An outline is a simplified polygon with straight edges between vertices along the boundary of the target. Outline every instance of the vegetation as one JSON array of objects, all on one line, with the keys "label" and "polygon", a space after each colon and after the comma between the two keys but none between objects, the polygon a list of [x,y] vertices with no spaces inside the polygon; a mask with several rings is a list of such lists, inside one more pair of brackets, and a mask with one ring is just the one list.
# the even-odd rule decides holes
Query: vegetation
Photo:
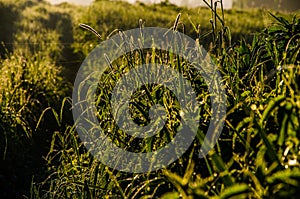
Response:
[{"label": "vegetation", "polygon": [[[300,142],[300,92],[299,88],[300,76],[300,18],[294,14],[268,13],[262,10],[232,10],[224,11],[211,8],[200,8],[188,9],[171,5],[166,2],[158,5],[130,4],[122,2],[96,1],[91,7],[83,7],[66,4],[54,6],[42,1],[6,1],[0,1],[0,29],[0,40],[4,43],[1,49],[0,116],[0,196],[7,198],[23,197],[28,198],[151,198],[155,197],[168,198],[297,198],[300,184]],[[135,122],[144,125],[149,121],[148,110],[155,102],[163,105],[169,113],[167,122],[162,132],[153,137],[145,139],[133,139],[118,129],[109,114],[110,106],[109,100],[112,90],[122,75],[131,68],[144,63],[162,63],[182,72],[185,77],[191,81],[198,98],[202,100],[201,115],[201,122],[195,141],[184,155],[165,169],[141,174],[124,173],[107,167],[88,153],[78,136],[71,115],[72,102],[70,98],[71,85],[78,68],[84,58],[100,41],[94,34],[79,27],[79,23],[87,24],[97,30],[103,39],[107,38],[121,30],[126,30],[140,26],[173,27],[174,21],[179,12],[182,14],[175,26],[177,30],[191,36],[207,49],[220,70],[227,94],[227,112],[225,126],[216,146],[205,158],[199,158],[203,134],[207,130],[211,114],[210,109],[209,92],[203,79],[186,60],[168,53],[168,60],[162,60],[160,55],[166,52],[154,49],[127,54],[111,63],[101,81],[97,93],[98,116],[102,127],[115,144],[130,151],[147,152],[161,148],[175,136],[180,117],[178,104],[172,93],[166,88],[154,84],[142,87],[134,93],[136,100],[130,108]]]}]

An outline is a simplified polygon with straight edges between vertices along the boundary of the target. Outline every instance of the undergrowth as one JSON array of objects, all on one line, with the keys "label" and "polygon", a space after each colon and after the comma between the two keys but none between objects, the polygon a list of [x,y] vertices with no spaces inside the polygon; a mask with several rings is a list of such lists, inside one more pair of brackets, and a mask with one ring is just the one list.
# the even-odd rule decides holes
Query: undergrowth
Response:
[{"label": "undergrowth", "polygon": [[[8,36],[0,33],[8,46],[1,48],[0,117],[0,150],[1,166],[0,175],[1,193],[3,197],[52,198],[229,198],[298,198],[300,179],[299,160],[300,106],[299,91],[300,73],[299,69],[300,55],[300,20],[298,16],[282,18],[277,14],[268,13],[268,27],[262,30],[265,24],[261,10],[250,12],[248,18],[242,24],[235,18],[245,18],[241,11],[237,10],[224,11],[208,5],[209,9],[194,9],[190,10],[166,4],[149,6],[139,3],[134,5],[104,1],[95,2],[90,8],[75,8],[63,3],[55,8],[44,2],[40,4],[36,1],[18,1],[15,5],[3,2],[0,7],[9,12],[9,19],[13,21]],[[70,87],[61,77],[61,69],[56,65],[65,64],[72,66],[76,63],[100,42],[98,37],[73,25],[82,22],[94,27],[104,39],[125,30],[136,27],[140,18],[140,29],[144,26],[157,26],[172,28],[177,12],[182,12],[173,28],[194,38],[200,45],[204,45],[221,73],[227,96],[227,114],[223,131],[215,147],[208,155],[201,159],[199,157],[203,134],[207,129],[211,114],[209,96],[207,86],[201,77],[186,60],[156,49],[146,49],[142,52],[131,52],[113,62],[99,83],[96,100],[101,126],[107,134],[118,146],[137,152],[155,151],[176,136],[176,129],[180,123],[179,103],[170,90],[155,84],[142,87],[134,93],[135,100],[131,107],[133,120],[141,125],[145,125],[149,120],[148,110],[155,102],[163,105],[169,114],[167,122],[162,132],[156,136],[142,140],[132,139],[117,128],[109,113],[110,109],[109,97],[115,84],[129,69],[141,64],[154,62],[167,65],[182,72],[185,78],[190,80],[202,105],[199,131],[193,143],[184,155],[165,169],[141,174],[126,173],[111,169],[101,163],[87,151],[80,139],[70,116],[72,100],[66,97]],[[69,77],[75,74],[72,67],[65,74]],[[72,16],[67,14],[64,10],[72,11]],[[83,15],[75,15],[77,9]],[[23,184],[31,184],[30,190]],[[260,20],[251,20],[257,15]],[[0,26],[6,27],[5,20]],[[12,190],[18,190],[11,196]],[[250,34],[259,30],[254,36]]]},{"label": "undergrowth", "polygon": [[[104,165],[87,152],[77,135],[74,126],[68,126],[65,132],[58,132],[54,134],[47,160],[49,165],[48,169],[53,172],[44,182],[32,185],[32,197],[55,198],[174,198],[293,198],[297,197],[300,179],[299,160],[300,107],[299,90],[299,64],[300,60],[299,31],[300,20],[296,17],[289,21],[284,18],[271,14],[274,23],[261,32],[256,34],[250,43],[242,39],[235,44],[231,43],[230,27],[227,26],[223,12],[211,6],[212,21],[210,21],[212,29],[211,34],[213,39],[209,51],[222,74],[227,96],[227,114],[225,126],[216,146],[206,157],[200,159],[198,155],[202,140],[200,130],[193,144],[181,158],[167,167],[156,172],[150,172],[142,174],[130,174],[111,169]],[[137,104],[132,106],[132,112],[136,122],[143,124],[148,120],[147,113],[152,101],[163,104],[171,113],[163,131],[165,136],[160,136],[145,140],[139,140],[145,147],[140,147],[139,143],[117,129],[109,114],[105,115],[109,109],[109,96],[118,78],[130,68],[142,63],[152,62],[166,64],[175,69],[184,71],[185,77],[190,79],[196,88],[199,99],[203,99],[204,107],[201,117],[202,124],[200,128],[206,129],[210,114],[209,107],[208,92],[203,85],[203,79],[194,72],[182,58],[177,57],[165,60],[160,57],[164,52],[153,50],[142,53],[130,53],[112,63],[110,69],[101,80],[97,99],[98,111],[101,126],[118,146],[135,151],[144,152],[154,150],[162,146],[160,142],[169,142],[175,134],[174,130],[178,121],[178,115],[175,100],[169,91],[156,85],[149,85],[140,89],[136,92]],[[199,34],[198,43],[208,35]]]}]

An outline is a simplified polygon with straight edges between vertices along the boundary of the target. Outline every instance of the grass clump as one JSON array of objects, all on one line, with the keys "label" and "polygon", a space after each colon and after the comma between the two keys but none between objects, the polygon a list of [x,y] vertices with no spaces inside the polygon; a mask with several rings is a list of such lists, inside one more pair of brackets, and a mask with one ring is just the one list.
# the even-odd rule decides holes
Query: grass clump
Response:
[{"label": "grass clump", "polygon": [[[1,190],[4,196],[14,190],[16,195],[27,192],[29,187],[24,186],[24,183],[30,184],[32,175],[37,175],[41,172],[39,170],[43,164],[42,155],[47,152],[47,146],[51,137],[51,129],[54,130],[57,125],[51,121],[54,119],[48,116],[43,123],[43,128],[35,128],[44,109],[51,107],[57,107],[59,102],[66,93],[67,89],[62,83],[63,82],[60,77],[58,68],[49,60],[43,59],[39,56],[32,57],[18,56],[14,54],[1,61],[1,76],[0,91],[1,95],[0,99],[1,109],[0,125],[1,129],[0,131],[1,143],[0,149],[1,165],[1,177],[9,183],[2,182]],[[10,180],[14,178],[16,181]]]}]

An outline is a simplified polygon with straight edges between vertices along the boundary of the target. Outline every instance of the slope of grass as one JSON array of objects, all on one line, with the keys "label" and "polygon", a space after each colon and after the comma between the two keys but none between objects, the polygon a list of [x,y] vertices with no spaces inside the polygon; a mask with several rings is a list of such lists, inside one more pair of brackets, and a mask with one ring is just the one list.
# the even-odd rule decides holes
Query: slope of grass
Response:
[{"label": "slope of grass", "polygon": [[[137,3],[133,5],[123,2],[98,1],[91,5],[83,14],[78,23],[84,23],[96,28],[104,39],[117,29],[122,30],[126,30],[139,27],[139,19],[143,19],[144,26],[151,27],[163,27],[168,28],[172,27],[174,18],[176,17],[179,12],[182,13],[181,23],[179,25],[179,30],[195,39],[197,37],[211,31],[210,19],[212,19],[212,14],[208,8],[199,8],[187,9],[183,7],[178,7],[173,5],[169,5],[164,3],[151,5],[146,5],[141,3]],[[232,39],[236,41],[243,36],[249,40],[255,32],[264,28],[266,24],[265,24],[263,19],[265,11],[261,10],[251,10],[247,11],[235,10],[229,10],[224,13],[227,25],[230,27]],[[93,49],[98,43],[97,39],[92,36],[89,32],[84,32],[81,30],[75,29],[75,49],[82,51],[85,55]],[[202,45],[208,47],[212,39],[213,38],[206,38],[201,41]]]}]

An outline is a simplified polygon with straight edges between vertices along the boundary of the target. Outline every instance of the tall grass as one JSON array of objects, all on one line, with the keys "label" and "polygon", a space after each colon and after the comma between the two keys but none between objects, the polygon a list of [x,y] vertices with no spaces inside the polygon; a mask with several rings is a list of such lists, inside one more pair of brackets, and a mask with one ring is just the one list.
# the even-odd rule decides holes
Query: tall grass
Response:
[{"label": "tall grass", "polygon": [[[38,2],[31,2],[25,1],[13,2],[5,1],[4,5],[11,8],[16,14],[16,18],[11,23],[12,30],[8,29],[2,29],[7,35],[11,35],[12,40],[7,40],[4,38],[6,53],[1,55],[0,66],[0,114],[0,166],[0,195],[4,198],[16,198],[29,193],[30,184],[34,175],[37,180],[44,177],[45,173],[41,169],[44,165],[42,156],[47,153],[52,131],[58,128],[51,115],[47,114],[40,122],[42,127],[36,128],[40,116],[46,108],[51,107],[55,108],[60,106],[60,102],[67,92],[69,88],[67,83],[61,78],[61,68],[56,66],[55,61],[60,53],[59,36],[56,31],[52,30],[46,29],[43,23],[39,23],[45,15],[38,15],[38,12],[32,12]],[[4,10],[3,16],[9,15],[10,10]],[[42,29],[37,31],[36,27]]]},{"label": "tall grass", "polygon": [[[17,14],[22,17],[14,25],[23,31],[13,33],[14,53],[1,60],[0,105],[0,143],[1,171],[0,175],[1,191],[3,197],[9,197],[12,188],[19,191],[12,196],[17,198],[30,190],[23,185],[32,180],[29,198],[232,198],[296,198],[300,181],[299,160],[300,107],[299,90],[300,75],[299,68],[299,49],[300,21],[298,16],[286,19],[269,13],[272,24],[254,35],[248,35],[264,27],[262,9],[244,13],[238,10],[225,11],[212,5],[207,9],[198,8],[190,10],[165,4],[149,6],[138,4],[131,6],[125,3],[97,2],[86,10],[63,4],[55,8],[45,3],[40,4],[34,1],[27,2],[18,1],[22,11]],[[149,63],[165,64],[180,72],[191,81],[201,103],[201,124],[193,144],[183,156],[166,168],[158,171],[141,174],[132,174],[116,171],[102,164],[88,152],[79,138],[69,115],[72,102],[69,98],[62,99],[66,94],[66,89],[57,64],[67,60],[72,50],[84,56],[99,43],[99,37],[88,31],[84,31],[77,26],[72,29],[72,24],[86,23],[98,31],[103,39],[117,33],[114,29],[124,30],[141,26],[150,26],[173,27],[174,21],[178,30],[195,38],[200,45],[205,45],[222,74],[227,96],[227,113],[226,122],[222,134],[213,150],[205,158],[199,159],[200,148],[211,117],[209,94],[204,80],[185,59],[167,52],[155,49],[146,49],[129,53],[111,63],[108,56],[109,67],[99,83],[96,99],[101,126],[115,144],[130,151],[145,152],[156,150],[168,143],[176,134],[176,129],[180,123],[180,108],[174,94],[168,89],[159,85],[146,85],[135,91],[130,108],[134,122],[145,126],[149,120],[148,109],[154,104],[158,103],[165,107],[168,114],[167,122],[162,132],[153,137],[145,139],[133,139],[119,129],[112,119],[109,100],[113,88],[118,80],[130,69],[138,65]],[[40,164],[42,155],[47,164],[43,171]],[[72,10],[72,21],[66,13],[64,9]],[[82,15],[75,15],[75,9],[82,11]],[[239,39],[238,33],[247,37]],[[242,24],[236,19],[236,15],[242,20]],[[42,32],[37,32],[35,27],[39,27]],[[258,16],[258,20],[253,20],[254,16]],[[133,13],[129,18],[128,12]]]},{"label": "tall grass", "polygon": [[52,173],[43,183],[34,185],[32,193],[47,198],[63,197],[68,198],[151,198],[155,197],[170,198],[267,198],[271,197],[282,198],[297,196],[300,179],[299,160],[299,137],[300,123],[298,115],[300,114],[299,93],[299,19],[295,17],[292,21],[273,15],[274,24],[257,34],[249,44],[243,39],[233,45],[231,41],[231,33],[222,11],[210,6],[212,19],[210,23],[212,30],[210,34],[198,34],[198,41],[212,36],[210,51],[222,74],[226,88],[228,109],[225,127],[215,148],[203,159],[198,158],[199,151],[202,141],[202,134],[207,128],[210,116],[209,95],[203,80],[184,59],[168,54],[169,59],[161,59],[166,52],[155,50],[140,52],[132,52],[113,62],[101,80],[96,101],[99,108],[99,118],[101,122],[101,126],[114,143],[128,150],[142,152],[151,151],[161,147],[175,135],[174,129],[178,124],[179,115],[176,101],[168,89],[155,85],[149,85],[141,88],[134,93],[137,100],[131,108],[134,120],[141,124],[148,123],[147,111],[152,102],[161,103],[166,109],[169,114],[168,122],[163,130],[164,134],[147,139],[141,140],[132,139],[117,128],[111,118],[109,100],[112,89],[120,77],[131,68],[139,64],[152,62],[166,64],[175,69],[181,69],[186,78],[190,79],[204,105],[201,119],[203,123],[198,131],[197,138],[188,151],[177,161],[165,169],[143,174],[132,174],[120,172],[107,167],[92,157],[78,140],[74,126],[68,126],[66,132],[58,132],[54,134],[50,151],[47,158]]}]

